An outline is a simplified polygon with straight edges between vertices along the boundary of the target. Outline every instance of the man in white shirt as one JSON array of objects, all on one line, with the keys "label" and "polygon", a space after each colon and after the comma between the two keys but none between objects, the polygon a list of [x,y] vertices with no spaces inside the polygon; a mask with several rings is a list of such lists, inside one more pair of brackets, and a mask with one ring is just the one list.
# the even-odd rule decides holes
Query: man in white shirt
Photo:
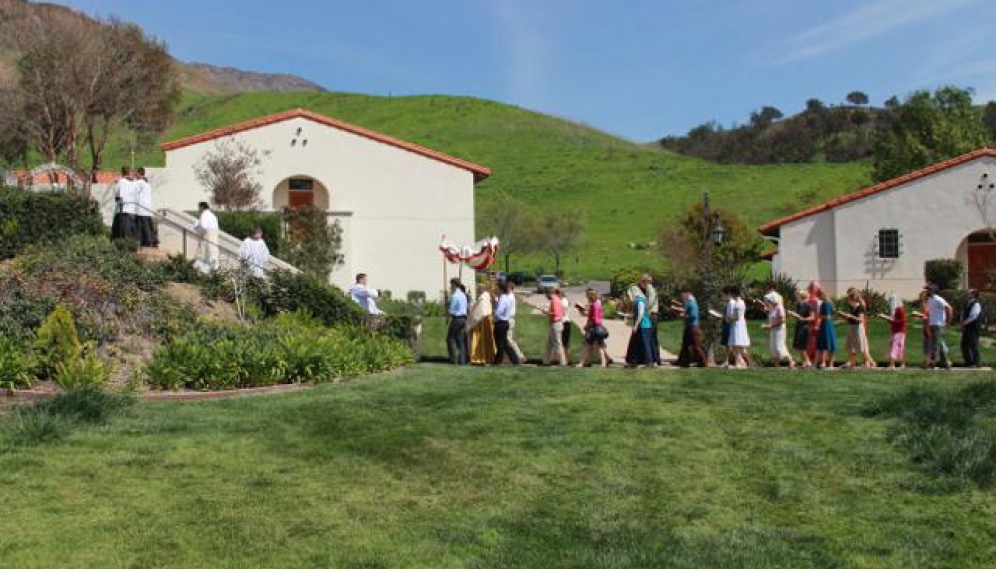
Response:
[{"label": "man in white shirt", "polygon": [[384,313],[377,307],[375,300],[380,297],[377,289],[367,286],[368,279],[366,273],[359,273],[356,277],[355,283],[351,288],[349,292],[350,296],[354,302],[360,306],[371,316],[378,316]]},{"label": "man in white shirt", "polygon": [[136,216],[138,196],[138,188],[133,177],[131,168],[124,165],[121,169],[121,176],[115,184],[115,194],[116,212],[112,222],[112,238],[119,239],[139,239]]},{"label": "man in white shirt", "polygon": [[194,267],[204,274],[209,274],[217,269],[219,264],[219,252],[218,248],[219,226],[217,218],[210,209],[208,202],[199,202],[200,217],[193,229],[200,237],[198,248],[197,258],[194,263]]},{"label": "man in white shirt", "polygon": [[494,331],[497,351],[494,361],[495,366],[500,364],[506,355],[511,363],[515,365],[521,363],[519,351],[517,345],[513,350],[514,341],[510,341],[511,324],[514,320],[516,312],[516,301],[514,293],[514,284],[507,280],[503,286],[494,311]]},{"label": "man in white shirt", "polygon": [[[948,349],[943,334],[946,327],[952,316],[952,307],[944,298],[939,295],[939,287],[935,284],[930,284],[925,288],[928,292],[928,325],[931,332],[931,336],[934,340],[933,347],[933,353],[929,355],[931,360],[940,364],[949,369],[951,368],[951,362],[948,353]],[[939,351],[940,359],[936,358]]]},{"label": "man in white shirt", "polygon": [[239,259],[246,264],[251,275],[257,278],[265,278],[269,262],[270,254],[267,246],[263,238],[263,230],[259,227],[255,227],[250,235],[242,242],[239,252]]},{"label": "man in white shirt", "polygon": [[981,366],[981,360],[979,348],[979,342],[981,327],[982,306],[979,301],[979,292],[971,288],[968,292],[968,300],[962,313],[961,327],[962,331],[961,348],[966,367],[977,368]]},{"label": "man in white shirt", "polygon": [[153,209],[152,188],[146,176],[145,167],[139,167],[134,182],[136,189],[136,217],[139,240],[142,247],[158,247],[158,240],[153,220]]}]

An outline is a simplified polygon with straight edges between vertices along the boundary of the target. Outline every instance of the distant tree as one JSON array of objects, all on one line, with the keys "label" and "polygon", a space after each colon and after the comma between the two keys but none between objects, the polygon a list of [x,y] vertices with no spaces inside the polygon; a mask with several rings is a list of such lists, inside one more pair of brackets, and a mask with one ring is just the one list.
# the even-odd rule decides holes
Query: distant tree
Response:
[{"label": "distant tree", "polygon": [[195,176],[199,182],[209,193],[211,202],[216,206],[226,211],[257,209],[261,204],[262,184],[255,178],[261,173],[259,169],[262,163],[260,153],[250,146],[236,139],[216,141],[213,149],[206,154],[194,167]]},{"label": "distant tree", "polygon": [[877,181],[883,181],[929,165],[976,149],[986,144],[987,137],[979,111],[972,105],[972,91],[949,86],[940,88],[932,93],[925,91],[914,92],[904,102],[889,109],[886,119],[880,122],[875,134],[873,162],[873,178]]},{"label": "distant tree", "polygon": [[884,103],[884,107],[888,109],[895,109],[901,104],[897,96],[894,95],[888,99]]},{"label": "distant tree", "polygon": [[513,254],[526,254],[537,250],[537,221],[535,215],[521,202],[513,198],[506,193],[500,192],[496,198],[485,204],[477,218],[485,235],[498,237],[499,243],[499,250],[504,259],[504,269],[506,273],[510,271],[510,259]]},{"label": "distant tree", "polygon": [[826,106],[820,99],[816,98],[810,98],[805,102],[806,107],[805,112],[810,113],[818,114],[823,112],[826,110]]},{"label": "distant tree", "polygon": [[750,119],[751,126],[757,129],[762,130],[767,128],[784,116],[780,110],[774,107],[766,106],[761,109],[752,113]]},{"label": "distant tree", "polygon": [[538,234],[537,238],[541,249],[554,257],[556,274],[561,274],[561,257],[575,248],[583,242],[587,225],[587,220],[583,212],[578,210],[561,209],[546,214],[541,217],[538,224]]},{"label": "distant tree", "polygon": [[858,106],[863,106],[868,104],[869,98],[867,94],[861,91],[851,91],[846,97],[846,101],[853,105]]},{"label": "distant tree", "polygon": [[982,121],[988,135],[991,143],[996,143],[996,101],[990,101],[984,107],[982,115]]}]

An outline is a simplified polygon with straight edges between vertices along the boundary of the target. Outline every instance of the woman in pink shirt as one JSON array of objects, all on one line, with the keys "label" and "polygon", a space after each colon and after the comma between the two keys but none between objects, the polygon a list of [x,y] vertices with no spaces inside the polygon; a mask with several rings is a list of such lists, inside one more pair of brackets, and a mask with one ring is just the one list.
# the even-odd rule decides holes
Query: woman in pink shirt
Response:
[{"label": "woman in pink shirt", "polygon": [[566,356],[562,342],[562,336],[564,324],[563,320],[565,311],[561,297],[554,291],[547,291],[546,295],[550,303],[544,312],[549,316],[550,322],[550,330],[548,342],[548,349],[543,361],[544,365],[551,365],[555,358],[560,366],[567,366]]},{"label": "woman in pink shirt", "polygon": [[593,350],[598,350],[601,367],[608,367],[610,360],[607,352],[605,340],[608,336],[608,332],[604,325],[602,304],[595,289],[590,288],[585,291],[589,305],[587,309],[577,304],[577,310],[587,318],[584,330],[584,347],[581,361],[577,367],[584,367],[590,364]]}]

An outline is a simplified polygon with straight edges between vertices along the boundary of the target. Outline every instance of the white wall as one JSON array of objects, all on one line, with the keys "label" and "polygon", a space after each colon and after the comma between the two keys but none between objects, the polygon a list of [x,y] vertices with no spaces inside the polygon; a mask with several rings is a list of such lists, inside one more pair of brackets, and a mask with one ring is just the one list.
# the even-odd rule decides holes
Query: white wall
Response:
[{"label": "white wall", "polygon": [[[396,298],[402,298],[410,290],[425,291],[431,299],[442,287],[442,260],[437,248],[441,235],[446,234],[452,241],[471,243],[474,239],[474,176],[472,172],[411,152],[302,118],[296,118],[225,137],[235,138],[265,155],[258,179],[264,187],[263,199],[267,208],[273,208],[273,190],[289,176],[309,176],[321,183],[328,191],[331,211],[352,214],[343,224],[348,244],[344,249],[346,264],[333,273],[333,282],[341,286],[350,285],[356,272],[368,272],[371,286],[392,291]],[[198,182],[193,170],[203,156],[214,149],[216,140],[167,151],[165,171],[156,194],[156,206],[189,210],[208,197]]]},{"label": "white wall", "polygon": [[819,281],[823,287],[833,294],[836,281],[836,243],[834,237],[834,211],[825,211],[782,226],[780,230],[780,240],[778,245],[780,270],[804,286],[814,280]]},{"label": "white wall", "polygon": [[[985,227],[972,201],[972,193],[984,172],[996,180],[996,158],[982,157],[973,161],[838,207],[832,210],[781,227],[780,253],[784,272],[801,281],[808,281],[813,272],[835,294],[840,294],[850,286],[863,287],[867,285],[882,292],[894,291],[904,298],[914,298],[922,288],[924,263],[931,259],[964,257],[963,241],[971,234]],[[901,235],[902,250],[899,260],[877,260],[873,247],[879,230],[897,228]],[[815,254],[823,246],[812,241],[817,235],[820,241],[831,239],[835,244],[836,260],[832,270],[822,255]],[[813,226],[828,223],[832,223],[832,232],[825,227],[818,231],[812,230]]]}]

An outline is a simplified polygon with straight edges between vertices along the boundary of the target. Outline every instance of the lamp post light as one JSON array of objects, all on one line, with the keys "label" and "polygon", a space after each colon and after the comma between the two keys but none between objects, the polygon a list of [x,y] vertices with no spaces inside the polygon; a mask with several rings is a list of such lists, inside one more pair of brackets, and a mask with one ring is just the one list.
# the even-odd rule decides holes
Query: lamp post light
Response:
[{"label": "lamp post light", "polygon": [[[717,277],[714,270],[714,248],[722,245],[725,234],[725,230],[720,222],[718,214],[714,214],[710,208],[710,197],[708,192],[703,192],[703,244],[699,278],[701,290],[700,306],[705,310],[719,303]],[[715,361],[714,353],[719,330],[718,323],[706,316],[699,321],[702,329],[705,342],[705,347],[710,364]]]}]

